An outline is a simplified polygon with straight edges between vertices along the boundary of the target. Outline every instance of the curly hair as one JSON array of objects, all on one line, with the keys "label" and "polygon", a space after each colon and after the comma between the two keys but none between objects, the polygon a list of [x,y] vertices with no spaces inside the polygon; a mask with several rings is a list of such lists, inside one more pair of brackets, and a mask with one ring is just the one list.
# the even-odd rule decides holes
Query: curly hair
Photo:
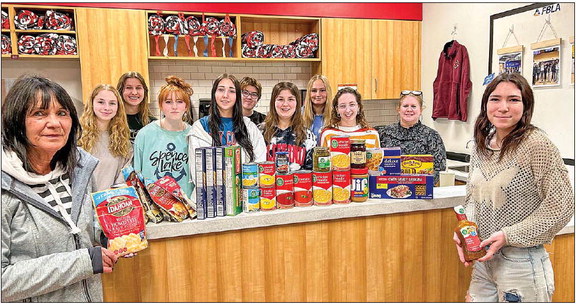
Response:
[{"label": "curly hair", "polygon": [[362,101],[361,94],[356,90],[349,87],[344,87],[337,92],[332,102],[332,108],[329,126],[334,128],[338,128],[339,124],[340,124],[341,118],[338,113],[338,99],[344,94],[350,94],[354,95],[358,104],[358,112],[356,118],[356,123],[360,125],[363,128],[368,128],[370,127],[366,119],[364,114]]},{"label": "curly hair", "polygon": [[90,99],[85,105],[85,108],[80,120],[83,131],[78,143],[79,146],[83,148],[88,152],[92,152],[95,145],[99,138],[101,132],[98,128],[97,121],[97,117],[94,111],[94,99],[100,92],[105,90],[113,93],[118,101],[118,107],[116,115],[112,118],[108,125],[108,131],[110,135],[109,150],[112,155],[129,158],[131,149],[130,134],[123,102],[121,102],[121,98],[119,93],[111,84],[100,84],[93,89]]},{"label": "curly hair", "polygon": [[330,119],[332,112],[332,90],[329,82],[326,76],[317,74],[312,77],[309,81],[307,85],[307,91],[306,96],[304,101],[303,120],[304,126],[309,129],[312,125],[314,120],[314,115],[315,115],[311,99],[311,92],[313,84],[317,80],[321,80],[324,84],[326,88],[327,96],[326,103],[324,107],[323,118],[324,119],[323,123],[324,127],[330,123]]},{"label": "curly hair", "polygon": [[134,71],[130,71],[125,73],[120,77],[118,82],[116,88],[120,95],[124,103],[127,103],[123,96],[125,83],[127,79],[132,78],[138,79],[141,83],[144,90],[144,97],[142,101],[139,105],[138,113],[143,125],[147,125],[150,121],[150,110],[148,102],[148,98],[149,90],[144,78],[139,72]]},{"label": "curly hair", "polygon": [[265,130],[263,135],[266,143],[270,142],[276,131],[276,129],[271,126],[277,126],[279,121],[278,114],[275,105],[276,99],[281,92],[288,89],[292,95],[296,97],[296,109],[291,119],[291,126],[293,131],[296,136],[296,145],[301,145],[306,139],[306,128],[302,122],[302,115],[300,110],[302,101],[300,96],[298,87],[294,84],[290,82],[280,82],[273,87],[269,108],[269,112],[265,120],[265,126],[269,126]]},{"label": "curly hair", "polygon": [[158,104],[161,109],[162,104],[168,97],[172,92],[176,92],[177,96],[183,100],[186,104],[187,111],[190,107],[190,98],[194,92],[190,84],[187,83],[182,79],[176,76],[168,76],[164,79],[167,83],[161,87],[158,96]]}]

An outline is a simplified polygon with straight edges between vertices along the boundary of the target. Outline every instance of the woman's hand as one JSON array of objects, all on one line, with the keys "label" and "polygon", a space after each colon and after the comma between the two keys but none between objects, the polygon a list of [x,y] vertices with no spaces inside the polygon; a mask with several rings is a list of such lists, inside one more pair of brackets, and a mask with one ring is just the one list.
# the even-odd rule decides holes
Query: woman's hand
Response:
[{"label": "woman's hand", "polygon": [[464,252],[460,244],[460,240],[455,232],[453,236],[453,241],[455,242],[458,254],[459,257],[461,262],[463,263],[465,267],[472,265],[472,263],[470,262],[465,261],[464,254]]},{"label": "woman's hand", "polygon": [[118,259],[118,257],[111,251],[103,247],[101,249],[102,261],[103,269],[104,273],[111,273],[113,270],[113,268],[116,263]]},{"label": "woman's hand", "polygon": [[484,248],[484,247],[489,245],[490,246],[488,250],[487,251],[486,255],[478,259],[478,261],[482,262],[487,261],[492,259],[495,253],[499,251],[506,243],[506,238],[503,232],[499,231],[494,233],[488,238],[480,243],[480,247]]}]

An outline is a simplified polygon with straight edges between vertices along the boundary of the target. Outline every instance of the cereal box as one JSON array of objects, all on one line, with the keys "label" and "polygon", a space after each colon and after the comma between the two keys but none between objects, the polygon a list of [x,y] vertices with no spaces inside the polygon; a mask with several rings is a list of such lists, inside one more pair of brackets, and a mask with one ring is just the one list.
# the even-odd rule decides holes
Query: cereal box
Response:
[{"label": "cereal box", "polygon": [[401,155],[401,169],[403,174],[427,174],[434,175],[434,157],[429,154],[424,154],[422,155]]},{"label": "cereal box", "polygon": [[433,191],[434,179],[432,175],[396,175],[394,176],[369,176],[369,184],[370,198],[407,199],[433,199]]},{"label": "cereal box", "polygon": [[206,218],[206,208],[207,204],[206,191],[206,159],[206,148],[197,148],[195,151],[195,170],[196,174],[195,179],[196,192],[197,218],[198,220],[202,220]]},{"label": "cereal box", "polygon": [[241,153],[240,146],[229,146],[224,148],[224,160],[223,164],[224,176],[224,181],[226,193],[226,215],[236,215],[242,212],[241,195]]},{"label": "cereal box", "polygon": [[213,147],[209,147],[205,149],[206,157],[206,197],[207,195],[206,216],[208,218],[214,218],[216,215],[217,193],[216,188],[216,182],[215,161],[216,163],[215,148]]},{"label": "cereal box", "polygon": [[329,144],[331,159],[332,171],[350,171],[350,138],[347,136],[333,136],[330,140]]},{"label": "cereal box", "polygon": [[226,188],[224,182],[224,173],[223,169],[224,157],[224,147],[215,147],[215,173],[216,181],[215,179],[216,195],[217,200],[216,205],[216,216],[220,217],[226,215],[226,209],[225,211],[226,201]]},{"label": "cereal box", "polygon": [[313,172],[313,195],[314,205],[332,205],[332,172]]},{"label": "cereal box", "polygon": [[115,188],[93,193],[91,195],[99,223],[102,228],[105,235],[108,239],[108,249],[121,256],[131,253],[137,252],[147,248],[148,243],[146,237],[143,208],[136,191],[134,187],[128,186],[129,187]]}]

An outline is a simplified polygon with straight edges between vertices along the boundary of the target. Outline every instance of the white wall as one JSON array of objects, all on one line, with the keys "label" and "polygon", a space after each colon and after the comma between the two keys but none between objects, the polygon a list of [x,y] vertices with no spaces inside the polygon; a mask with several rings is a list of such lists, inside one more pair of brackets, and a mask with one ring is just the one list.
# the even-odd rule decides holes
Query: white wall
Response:
[{"label": "white wall", "polygon": [[[483,80],[487,74],[490,19],[491,15],[527,5],[530,3],[423,3],[422,40],[422,87],[428,107],[423,112],[423,123],[437,130],[443,138],[447,151],[470,153],[470,149],[465,148],[466,144],[473,136],[474,122],[479,113],[481,98],[484,91]],[[533,123],[544,130],[560,150],[562,157],[574,159],[574,86],[570,84],[571,51],[567,41],[570,36],[574,36],[574,3],[562,3],[562,11],[572,12],[571,17],[559,19],[552,13],[552,24],[562,42],[562,69],[561,86],[553,88],[534,88],[536,102]],[[466,47],[469,53],[471,69],[470,78],[473,84],[468,103],[468,122],[443,119],[432,120],[433,84],[436,77],[439,56],[445,43],[452,39],[451,33],[455,24],[457,25],[457,34],[455,39]],[[516,30],[520,44],[524,45],[524,76],[530,81],[532,75],[531,66],[532,58],[530,44],[536,42],[545,16],[534,17],[534,23],[539,23],[538,30],[523,36],[518,35],[519,29]],[[494,49],[501,48],[507,33],[500,31],[495,35]],[[547,29],[542,40],[554,39],[553,32]],[[515,46],[515,40],[511,37],[507,46]],[[504,38],[496,42],[502,35]],[[494,56],[493,61],[499,60]]]}]

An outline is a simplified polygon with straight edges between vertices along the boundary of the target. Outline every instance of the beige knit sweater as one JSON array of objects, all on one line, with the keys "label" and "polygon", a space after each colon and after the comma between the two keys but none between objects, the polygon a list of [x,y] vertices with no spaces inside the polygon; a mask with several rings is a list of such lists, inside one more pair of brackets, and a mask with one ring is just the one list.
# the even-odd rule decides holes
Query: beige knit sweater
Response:
[{"label": "beige knit sweater", "polygon": [[493,150],[494,154],[488,157],[480,156],[474,151],[471,156],[469,179],[465,206],[470,219],[478,224],[480,239],[486,239],[494,232],[503,231],[506,237],[507,245],[518,247],[529,247],[551,242],[554,237],[569,221],[574,213],[574,197],[567,170],[557,148],[545,135],[541,130],[534,130],[522,141],[515,151],[508,154],[499,162],[500,150]]}]

